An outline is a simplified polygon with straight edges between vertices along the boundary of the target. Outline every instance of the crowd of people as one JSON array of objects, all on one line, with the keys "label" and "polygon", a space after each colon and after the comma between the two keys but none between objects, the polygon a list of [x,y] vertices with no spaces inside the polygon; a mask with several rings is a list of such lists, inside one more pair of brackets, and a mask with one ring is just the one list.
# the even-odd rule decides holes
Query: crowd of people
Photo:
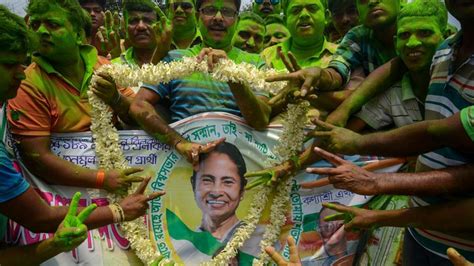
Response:
[{"label": "crowd of people", "polygon": [[[77,246],[86,238],[87,230],[108,224],[132,220],[145,215],[149,202],[165,193],[161,192],[143,195],[150,179],[142,177],[140,168],[107,171],[83,168],[57,156],[50,148],[52,134],[90,131],[92,110],[87,94],[94,71],[104,64],[121,64],[133,67],[181,60],[185,57],[196,57],[198,61],[206,61],[211,70],[222,59],[251,64],[260,69],[273,68],[283,73],[267,78],[266,82],[289,81],[289,85],[275,95],[242,84],[214,81],[208,73],[198,73],[163,84],[144,84],[137,90],[119,87],[112,76],[100,73],[91,90],[112,108],[118,128],[140,128],[156,139],[171,146],[194,167],[192,185],[197,202],[207,200],[203,196],[210,186],[224,182],[200,173],[200,166],[218,162],[208,158],[231,157],[221,150],[227,143],[222,139],[207,143],[196,143],[185,138],[169,125],[174,122],[205,112],[225,112],[241,117],[255,130],[265,130],[270,123],[279,123],[289,104],[304,100],[309,101],[308,122],[316,125],[316,129],[308,133],[315,141],[297,157],[258,173],[271,175],[277,180],[300,170],[327,176],[332,186],[363,195],[410,195],[409,207],[401,210],[369,210],[325,202],[324,209],[333,211],[323,221],[344,220],[346,230],[388,226],[405,228],[402,265],[467,265],[474,260],[473,164],[474,158],[474,81],[470,80],[474,72],[474,31],[474,1],[467,0],[414,0],[408,3],[402,0],[253,0],[251,10],[240,12],[241,0],[167,0],[164,11],[150,0],[124,0],[119,12],[106,10],[106,0],[29,0],[24,19],[0,5],[0,102],[2,106],[0,136],[0,238],[5,231],[7,217],[35,232],[55,232],[51,238],[29,246],[0,248],[0,265],[35,265]],[[125,197],[120,203],[107,206],[77,207],[80,195],[75,196],[69,207],[49,207],[15,168],[5,142],[10,133],[15,142],[19,155],[30,172],[50,184],[75,187],[99,188]],[[417,155],[416,166],[400,173],[371,173],[331,153],[404,157]],[[218,238],[228,238],[228,233],[213,230],[224,224],[240,224],[234,212],[231,223],[214,218],[211,214],[203,217],[201,228]],[[299,265],[295,240],[288,238],[292,260],[288,263],[270,246],[267,251],[278,265]],[[227,177],[239,190],[238,199],[243,192],[245,167],[234,161],[235,166]],[[330,161],[334,168],[305,168],[321,158]],[[459,32],[448,24],[448,11],[461,23]],[[127,191],[133,182],[141,182],[135,193],[127,195]]]}]

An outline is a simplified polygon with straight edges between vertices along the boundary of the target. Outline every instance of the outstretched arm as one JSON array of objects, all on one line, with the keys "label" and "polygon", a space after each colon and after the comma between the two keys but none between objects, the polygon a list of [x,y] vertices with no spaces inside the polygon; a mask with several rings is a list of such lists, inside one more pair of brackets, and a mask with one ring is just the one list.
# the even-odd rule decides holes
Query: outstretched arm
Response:
[{"label": "outstretched arm", "polygon": [[324,139],[324,147],[330,151],[339,153],[390,156],[407,156],[416,155],[443,147],[450,147],[462,151],[470,153],[474,150],[474,143],[467,134],[462,124],[460,114],[458,113],[450,117],[439,120],[429,120],[416,123],[388,131],[361,135],[347,129],[341,127],[337,127],[325,122],[316,119],[313,122],[318,126],[318,130],[312,131],[310,135]]},{"label": "outstretched arm", "polygon": [[357,111],[369,100],[379,93],[388,88],[400,79],[406,70],[402,61],[398,56],[378,68],[369,74],[369,75],[354,91],[338,108],[329,115],[326,121],[335,125],[344,127],[346,124],[350,116]]},{"label": "outstretched arm", "polygon": [[474,206],[474,199],[467,199],[465,200],[421,207],[411,208],[396,210],[370,210],[330,203],[323,203],[323,206],[338,211],[340,213],[325,217],[325,221],[340,220],[345,220],[345,230],[360,229],[388,226],[395,227],[412,227],[445,232],[456,232],[473,236],[474,234],[474,229],[472,221],[474,220],[474,213],[471,211]]}]

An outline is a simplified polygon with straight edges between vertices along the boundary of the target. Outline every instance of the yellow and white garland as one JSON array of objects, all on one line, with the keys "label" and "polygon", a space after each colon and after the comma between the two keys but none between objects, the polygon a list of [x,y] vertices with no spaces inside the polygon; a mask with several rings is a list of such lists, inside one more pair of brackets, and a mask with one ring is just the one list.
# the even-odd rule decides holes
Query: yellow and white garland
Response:
[{"label": "yellow and white garland", "polygon": [[[286,82],[267,83],[264,78],[277,74],[274,70],[260,70],[247,63],[236,64],[230,60],[221,60],[214,68],[212,72],[209,71],[206,61],[199,62],[194,58],[183,58],[183,60],[169,63],[160,63],[156,65],[145,65],[140,68],[132,69],[125,65],[104,65],[97,71],[107,73],[113,77],[118,85],[124,87],[132,87],[142,83],[157,84],[188,76],[195,72],[209,73],[216,81],[241,83],[254,89],[276,93],[286,86]],[[264,265],[269,259],[263,249],[267,246],[273,245],[278,238],[281,227],[285,222],[285,212],[289,203],[290,177],[286,180],[276,185],[259,187],[247,216],[243,219],[244,223],[235,233],[232,238],[226,245],[225,249],[212,260],[203,265],[228,265],[229,261],[236,256],[238,250],[251,235],[254,231],[261,217],[264,208],[271,193],[275,193],[271,211],[271,223],[265,233],[260,245],[262,250],[258,260],[253,263],[259,265]],[[110,107],[89,90],[89,101],[93,109],[91,115],[92,123],[91,128],[96,147],[95,151],[99,161],[99,167],[106,170],[113,169],[125,169],[127,165],[119,143],[119,134],[112,121],[113,116]],[[286,160],[296,155],[303,142],[304,115],[308,109],[306,104],[290,106],[286,119],[286,126],[279,143],[275,150],[282,160]],[[160,254],[153,245],[148,235],[148,230],[141,219],[121,224],[125,235],[139,258],[148,265],[160,258]],[[118,200],[117,196],[108,194],[110,204]],[[92,77],[91,86],[95,85],[95,76]],[[133,186],[128,193],[133,193]]]}]

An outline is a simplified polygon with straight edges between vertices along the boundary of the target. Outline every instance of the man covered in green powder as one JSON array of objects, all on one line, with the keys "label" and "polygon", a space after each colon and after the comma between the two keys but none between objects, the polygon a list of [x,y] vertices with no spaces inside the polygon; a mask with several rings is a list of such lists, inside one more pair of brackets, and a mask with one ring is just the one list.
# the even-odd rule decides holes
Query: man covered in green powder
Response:
[{"label": "man covered in green powder", "polygon": [[337,49],[327,68],[315,67],[305,69],[292,73],[269,78],[268,81],[290,80],[299,81],[302,83],[300,92],[303,97],[316,91],[327,91],[338,90],[342,88],[349,82],[352,72],[361,67],[366,77],[377,68],[396,56],[393,38],[396,32],[396,19],[400,8],[400,4],[399,0],[356,0],[357,8],[362,25],[354,28],[347,33]]},{"label": "man covered in green powder", "polygon": [[[278,70],[282,70],[286,68],[292,73],[302,68],[315,67],[327,67],[337,49],[337,45],[327,41],[324,35],[324,30],[328,13],[326,7],[326,2],[323,0],[289,0],[285,10],[287,27],[292,37],[277,45],[265,49],[261,54],[268,65]],[[345,90],[341,91],[318,94],[318,99],[311,100],[311,104],[317,109],[309,112],[308,116],[326,116],[328,112],[334,109],[350,94],[351,90]],[[280,97],[284,100],[276,100],[279,96],[271,100],[272,110],[272,114],[275,116],[285,110],[289,97]],[[349,74],[351,80],[345,88],[354,88],[361,80],[360,76],[363,76],[359,67],[357,70]],[[286,94],[292,90],[283,90],[279,95]],[[284,59],[286,53],[292,60]],[[293,65],[289,67],[288,61],[293,61]]]},{"label": "man covered in green powder", "polygon": [[170,50],[171,42],[171,28],[164,17],[160,18],[157,12],[159,8],[154,3],[149,0],[127,0],[123,2],[123,8],[124,16],[127,20],[126,27],[129,42],[131,46],[122,54],[117,58],[112,60],[112,63],[126,64],[132,67],[140,67],[144,64],[151,63],[155,53],[155,59],[158,62]]},{"label": "man covered in green powder", "polygon": [[173,29],[171,49],[186,49],[198,44],[202,43],[202,38],[197,25],[197,21],[195,5],[195,0],[168,0],[168,13],[168,17],[171,21],[172,27]]},{"label": "man covered in green powder", "polygon": [[[301,85],[299,96],[304,97],[317,92],[320,93],[333,90],[339,90],[348,84],[351,78],[352,72],[363,70],[364,74],[367,75],[381,65],[396,56],[393,38],[396,32],[396,21],[400,6],[399,0],[356,0],[357,7],[362,25],[354,28],[348,32],[338,47],[327,68],[315,67],[306,68],[287,74],[277,75],[266,80],[270,81],[291,80]],[[297,164],[291,160],[285,162],[269,171],[264,170],[251,175],[271,174],[274,178],[283,176],[292,171],[299,170],[301,166],[309,164],[320,158],[313,157],[312,148],[307,148],[300,156]],[[358,87],[355,94],[359,88],[367,82],[362,82]],[[294,93],[290,90],[281,93]],[[347,100],[346,100],[340,105],[344,105]],[[330,119],[332,114],[327,117]]]},{"label": "man covered in green powder", "polygon": [[265,19],[268,16],[273,14],[275,15],[279,15],[281,14],[281,10],[283,5],[282,0],[253,0],[252,9],[253,7],[253,12]]},{"label": "man covered in green powder", "polygon": [[238,24],[232,42],[234,46],[243,50],[250,53],[260,53],[263,49],[265,31],[264,20],[259,16],[252,12],[242,12],[239,16]]},{"label": "man covered in green powder", "polygon": [[422,2],[418,4],[407,4],[401,11],[398,17],[396,40],[396,51],[409,71],[403,75],[402,79],[386,91],[371,100],[363,106],[361,111],[348,123],[347,127],[358,132],[367,126],[378,131],[383,128],[399,127],[423,120],[424,100],[426,98],[428,87],[430,80],[430,70],[431,62],[437,48],[444,39],[443,34],[447,25],[447,12],[445,6],[435,0]]},{"label": "man covered in green powder", "polygon": [[282,70],[286,68],[284,63],[277,51],[279,48],[284,54],[291,52],[294,56],[299,66],[303,68],[311,66],[326,67],[337,49],[337,45],[331,43],[326,40],[323,34],[326,20],[326,6],[324,0],[290,0],[284,10],[286,17],[286,24],[291,36],[289,39],[282,43],[268,48],[263,51],[261,55],[268,65],[278,70]]},{"label": "man covered in green powder", "polygon": [[[4,239],[4,235],[7,230],[7,217],[35,233],[46,232],[57,232],[45,240],[35,243],[28,243],[29,245],[0,249],[0,265],[37,265],[62,252],[70,251],[86,239],[88,235],[86,225],[90,228],[94,228],[113,223],[114,219],[112,211],[108,206],[96,208],[95,204],[84,209],[79,207],[80,193],[74,195],[69,208],[65,206],[50,207],[28,183],[15,168],[5,144],[5,138],[8,133],[5,114],[6,101],[15,97],[21,82],[25,77],[24,68],[22,64],[26,59],[28,50],[32,45],[29,39],[29,33],[23,19],[9,12],[4,6],[0,5],[0,51],[0,103],[1,107],[0,118],[0,239]],[[148,206],[148,201],[163,194],[162,192],[145,195],[141,192],[128,196],[119,203],[124,212],[126,221],[133,220],[143,215]],[[149,178],[142,183],[142,187],[147,186]]]},{"label": "man covered in green powder", "polygon": [[265,18],[265,23],[266,33],[264,39],[264,48],[267,48],[285,41],[290,37],[290,33],[287,28],[285,22],[280,15],[270,15]]},{"label": "man covered in green powder", "polygon": [[[206,146],[191,142],[185,139],[168,125],[156,112],[154,106],[161,103],[168,96],[171,103],[170,111],[173,122],[186,118],[195,114],[212,111],[226,112],[243,117],[249,125],[257,129],[263,129],[268,125],[270,112],[270,108],[267,103],[268,97],[265,93],[254,92],[252,88],[231,82],[227,83],[217,82],[206,73],[195,73],[188,77],[172,81],[167,84],[145,85],[140,90],[130,108],[130,114],[139,124],[145,130],[151,135],[172,146],[190,162],[196,165],[198,161],[200,152],[205,152],[211,149],[218,141]],[[207,59],[210,69],[221,59],[229,59],[237,63],[246,62],[262,68],[265,64],[258,55],[248,53],[232,46],[232,38],[236,28],[238,11],[240,7],[240,0],[198,0],[196,4],[199,28],[203,38],[203,43],[186,50],[173,50],[164,58],[165,62],[180,60],[185,56],[195,57],[199,60]]]}]

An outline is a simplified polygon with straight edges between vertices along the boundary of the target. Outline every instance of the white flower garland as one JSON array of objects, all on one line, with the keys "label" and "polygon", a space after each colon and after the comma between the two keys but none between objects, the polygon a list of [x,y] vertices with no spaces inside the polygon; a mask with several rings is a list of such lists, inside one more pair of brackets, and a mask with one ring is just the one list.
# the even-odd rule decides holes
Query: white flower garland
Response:
[{"label": "white flower garland", "polygon": [[217,64],[216,64],[211,72],[208,67],[206,60],[199,62],[195,58],[189,57],[185,57],[181,60],[168,63],[160,63],[156,65],[147,64],[139,68],[131,68],[126,65],[111,64],[102,66],[101,71],[107,72],[113,76],[117,84],[122,87],[133,87],[143,83],[152,84],[167,83],[178,78],[189,76],[195,72],[208,73],[215,80],[222,82],[230,82],[239,83],[248,86],[253,89],[261,91],[267,91],[272,93],[276,93],[286,86],[287,82],[275,82],[269,83],[264,81],[266,78],[283,72],[278,72],[273,69],[264,69],[266,70],[257,69],[254,65],[247,63],[243,63],[237,64],[229,59],[223,59]]},{"label": "white flower garland", "polygon": [[[263,248],[273,244],[277,240],[281,227],[285,222],[285,211],[289,202],[290,178],[276,187],[263,186],[258,189],[248,214],[243,220],[246,223],[237,230],[222,252],[209,262],[203,265],[227,265],[230,260],[236,256],[238,250],[255,230],[271,191],[277,191],[271,209],[271,225],[266,231],[261,243],[262,252],[256,264],[262,265],[269,259]],[[183,60],[169,63],[160,63],[156,65],[145,65],[140,68],[132,69],[125,65],[104,65],[97,71],[107,73],[113,77],[119,86],[130,87],[143,83],[155,84],[162,83],[190,75],[195,72],[210,72],[205,60],[199,63],[195,58],[183,58]],[[118,132],[112,122],[112,112],[106,104],[89,90],[88,94],[90,103],[93,109],[91,116],[92,123],[91,128],[96,146],[96,153],[99,159],[99,166],[104,169],[125,169],[127,165],[120,146]],[[265,78],[277,74],[274,70],[258,70],[253,65],[246,63],[236,64],[230,60],[221,60],[214,68],[210,74],[213,79],[223,82],[231,82],[244,84],[254,89],[276,93],[286,86],[286,82],[265,83]],[[282,139],[276,149],[281,158],[287,159],[296,154],[302,144],[303,136],[301,124],[301,111],[307,109],[306,105],[295,105],[294,111],[290,108],[287,118],[287,127],[282,135]],[[159,252],[154,248],[148,236],[148,230],[141,219],[121,224],[125,235],[138,256],[144,263],[148,264],[160,258]],[[108,194],[109,202],[116,202],[117,196]],[[91,82],[92,87],[95,83],[95,74]],[[169,262],[169,260],[162,260],[160,264]],[[134,187],[128,191],[133,194]]]}]

